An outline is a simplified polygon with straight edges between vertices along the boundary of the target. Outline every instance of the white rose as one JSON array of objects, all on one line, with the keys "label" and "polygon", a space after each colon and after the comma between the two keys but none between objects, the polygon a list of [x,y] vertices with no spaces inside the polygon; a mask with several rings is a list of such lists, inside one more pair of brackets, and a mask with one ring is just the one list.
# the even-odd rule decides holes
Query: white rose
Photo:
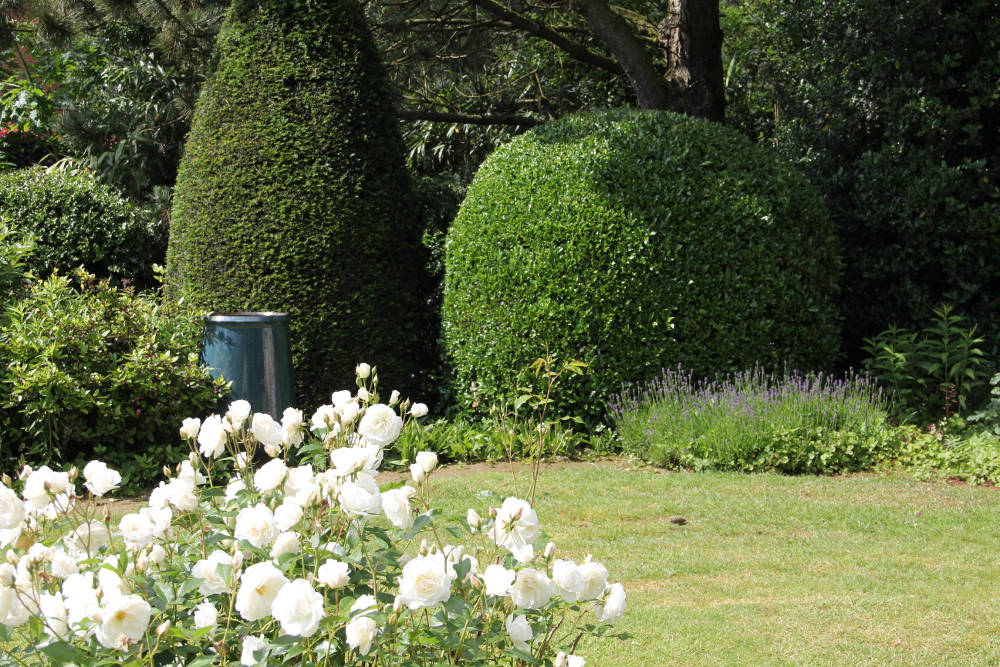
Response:
[{"label": "white rose", "polygon": [[245,400],[238,400],[230,403],[226,416],[235,429],[239,429],[243,423],[250,415],[252,409],[250,403]]},{"label": "white rose", "polygon": [[513,497],[508,497],[498,511],[494,525],[490,531],[490,536],[498,546],[502,546],[508,549],[519,562],[528,562],[532,560],[534,554],[532,545],[538,538],[540,534],[540,527],[536,513],[527,502]]},{"label": "white rose", "polygon": [[346,627],[346,639],[349,647],[356,650],[363,656],[368,655],[378,630],[377,623],[369,617],[365,616],[359,616],[348,623]]},{"label": "white rose", "polygon": [[316,482],[312,467],[309,463],[294,468],[290,468],[283,489],[286,499],[293,498],[300,507],[307,507],[320,498],[320,487]]},{"label": "white rose", "polygon": [[96,591],[93,585],[94,576],[92,572],[84,574],[74,574],[67,577],[63,583],[61,589],[68,612],[68,621],[71,626],[75,626],[85,619],[90,617],[93,610],[100,609]]},{"label": "white rose", "polygon": [[605,566],[596,562],[586,562],[578,568],[584,579],[585,584],[584,587],[578,594],[577,600],[584,601],[595,600],[602,596],[607,586],[607,581],[609,574]]},{"label": "white rose", "polygon": [[391,406],[395,406],[399,402],[400,398],[400,394],[398,390],[393,390],[390,395],[389,404]]},{"label": "white rose", "polygon": [[103,597],[102,602],[106,603],[109,599],[129,594],[130,590],[128,586],[119,574],[119,557],[116,555],[105,558],[102,565],[97,571],[97,578],[99,587],[103,590]]},{"label": "white rose", "polygon": [[337,421],[337,416],[334,406],[330,405],[322,405],[316,410],[311,419],[311,426],[312,430],[327,430],[331,425]]},{"label": "white rose", "polygon": [[383,404],[376,404],[369,406],[358,427],[358,433],[365,437],[369,440],[384,447],[393,442],[398,436],[403,425],[403,421],[397,414],[393,408]]},{"label": "white rose", "polygon": [[324,614],[324,597],[314,590],[310,583],[304,579],[296,579],[282,588],[278,597],[273,603],[271,613],[274,618],[279,621],[282,629],[288,635],[308,637],[315,633]]},{"label": "white rose", "polygon": [[514,570],[508,570],[503,565],[491,564],[486,569],[483,575],[483,580],[487,594],[502,597],[508,595],[511,584],[514,582],[517,574]]},{"label": "white rose", "polygon": [[133,513],[124,515],[119,522],[119,529],[127,545],[132,546],[144,547],[152,542],[154,538],[154,528],[152,522],[146,517],[140,514]]},{"label": "white rose", "polygon": [[95,520],[92,520],[77,527],[68,537],[68,545],[74,548],[87,553],[89,557],[93,558],[97,553],[99,549],[110,542],[110,534],[105,524]]},{"label": "white rose", "polygon": [[570,655],[566,657],[566,667],[585,667],[585,660],[583,657],[575,655]]},{"label": "white rose", "polygon": [[370,396],[369,392],[364,387],[358,388],[357,395],[359,401],[365,402],[369,400]]},{"label": "white rose", "polygon": [[148,556],[149,563],[160,564],[164,562],[166,558],[166,552],[163,547],[156,543],[150,550]]},{"label": "white rose", "polygon": [[106,493],[118,487],[122,480],[121,474],[109,468],[104,462],[96,461],[91,461],[84,468],[85,486],[90,492],[96,496],[102,496]]},{"label": "white rose", "polygon": [[413,526],[413,519],[410,499],[416,492],[415,488],[408,486],[389,490],[381,494],[382,500],[382,508],[387,517],[396,528],[408,530]]},{"label": "white rose", "polygon": [[436,453],[429,451],[422,451],[417,454],[414,461],[423,468],[426,473],[432,472],[438,465],[438,458]]},{"label": "white rose", "polygon": [[274,512],[274,521],[277,528],[281,531],[287,531],[299,523],[303,515],[303,511],[294,498],[286,497],[283,503]]},{"label": "white rose", "polygon": [[210,636],[214,635],[218,620],[218,612],[215,606],[210,602],[206,600],[195,607],[193,616],[195,629],[212,628],[207,634]]},{"label": "white rose", "polygon": [[[31,615],[30,611],[22,604],[18,596],[18,589],[11,586],[4,585],[0,585],[0,624],[11,627],[19,626],[27,622]],[[4,563],[1,567],[5,566],[13,570],[9,564]]]},{"label": "white rose", "polygon": [[201,425],[197,440],[201,454],[207,458],[217,458],[224,453],[228,435],[222,421],[221,417],[217,415],[212,415]]},{"label": "white rose", "polygon": [[416,418],[425,417],[428,413],[428,408],[426,404],[420,403],[414,403],[411,407],[409,411],[410,415]]},{"label": "white rose", "polygon": [[340,417],[340,421],[345,427],[354,421],[360,412],[360,406],[354,402],[350,402],[336,408]]},{"label": "white rose", "polygon": [[52,594],[44,593],[39,596],[38,605],[41,614],[45,621],[44,632],[63,640],[68,640],[68,613],[61,593]]},{"label": "white rose", "polygon": [[153,489],[150,494],[148,504],[149,507],[158,508],[166,507],[169,502],[169,492],[167,484],[161,481],[158,486]]},{"label": "white rose", "polygon": [[193,440],[197,438],[200,432],[201,420],[198,418],[187,418],[182,421],[182,424],[179,430],[182,439]]},{"label": "white rose", "polygon": [[266,653],[259,661],[254,658],[254,653],[267,649],[267,644],[262,634],[258,637],[248,636],[244,638],[242,643],[241,664],[247,667],[252,667],[266,660]]},{"label": "white rose", "polygon": [[79,572],[79,568],[75,559],[64,551],[58,548],[52,555],[51,574],[58,578],[64,579]]},{"label": "white rose", "polygon": [[557,558],[552,565],[552,578],[556,593],[566,601],[571,603],[576,601],[579,595],[586,587],[586,581],[582,573],[573,561],[565,561]]},{"label": "white rose", "polygon": [[368,378],[371,373],[371,368],[369,364],[365,363],[359,363],[356,368],[356,375],[362,379]]},{"label": "white rose", "polygon": [[255,547],[259,548],[271,544],[278,534],[272,511],[264,504],[258,503],[255,507],[242,509],[237,515],[234,536],[237,540],[246,540]]},{"label": "white rose", "polygon": [[531,649],[527,642],[531,641],[533,637],[533,632],[531,627],[524,615],[515,616],[512,614],[507,617],[505,625],[507,632],[515,647],[526,653],[530,653]]},{"label": "white rose", "polygon": [[190,459],[181,462],[180,468],[176,478],[183,479],[188,479],[197,485],[201,485],[207,482],[207,478],[199,469],[195,469]]},{"label": "white rose", "polygon": [[228,581],[219,572],[219,565],[232,565],[233,559],[230,554],[216,549],[205,559],[200,560],[192,567],[191,577],[203,580],[198,590],[202,597],[223,592],[228,589]]},{"label": "white rose", "polygon": [[365,594],[359,597],[350,608],[350,613],[374,611],[377,609],[377,600],[373,595]]},{"label": "white rose", "polygon": [[[288,471],[286,464],[280,459],[273,459],[264,465],[254,473],[253,479],[255,488],[261,493],[267,493],[275,489],[283,482]],[[254,415],[255,422],[259,415]]]},{"label": "white rose", "polygon": [[341,507],[349,516],[376,516],[380,514],[382,509],[382,502],[378,487],[372,478],[366,475],[361,475],[354,481],[347,481],[340,486],[338,498]]},{"label": "white rose", "polygon": [[283,427],[294,429],[299,429],[303,426],[304,416],[302,411],[294,408],[289,407],[284,410],[281,421]]},{"label": "white rose", "polygon": [[243,573],[241,577],[241,585],[236,597],[235,608],[245,620],[251,621],[259,620],[271,614],[271,607],[280,590],[288,583],[288,579],[269,560],[249,566]]},{"label": "white rose", "polygon": [[291,427],[283,424],[281,428],[282,436],[282,445],[285,447],[299,447],[303,441],[303,435],[301,429]]},{"label": "white rose", "polygon": [[342,562],[331,559],[326,559],[320,567],[317,573],[317,581],[321,584],[336,589],[344,588],[350,583],[350,569],[347,563]]},{"label": "white rose", "polygon": [[354,399],[350,391],[346,390],[344,390],[333,393],[331,401],[334,407],[340,408],[349,403]]},{"label": "white rose", "polygon": [[474,509],[470,508],[467,512],[467,522],[473,531],[479,531],[483,524],[483,520],[479,514]]},{"label": "white rose", "polygon": [[31,472],[25,481],[22,497],[33,509],[40,510],[46,507],[53,499],[57,495],[64,492],[69,485],[68,472],[56,473],[47,466],[41,466],[40,468]]},{"label": "white rose", "polygon": [[20,525],[26,516],[25,505],[17,496],[15,492],[0,482],[0,529],[12,529]]},{"label": "white rose", "polygon": [[381,448],[376,445],[371,447],[367,446],[342,447],[332,450],[330,456],[331,463],[334,467],[334,474],[340,477],[349,477],[361,474],[372,476],[378,475],[377,467],[382,463]]},{"label": "white rose", "polygon": [[151,523],[154,538],[160,538],[164,537],[170,527],[173,513],[169,507],[159,508],[146,507],[140,509],[139,514],[148,519]]},{"label": "white rose", "polygon": [[409,470],[413,479],[415,483],[419,484],[426,480],[427,476],[427,473],[419,463],[414,463],[409,466]]},{"label": "white rose", "polygon": [[178,509],[184,511],[190,511],[198,508],[199,500],[196,491],[195,481],[190,478],[185,478],[179,477],[169,480],[166,493],[170,504],[174,505]]},{"label": "white rose", "polygon": [[233,478],[225,488],[225,500],[228,502],[237,498],[238,493],[246,489],[247,488],[245,482],[239,478]]},{"label": "white rose", "polygon": [[301,547],[299,535],[295,532],[284,532],[279,534],[274,543],[270,552],[271,558],[276,560],[282,555],[289,553],[299,553]]},{"label": "white rose", "polygon": [[280,447],[282,443],[282,434],[280,424],[274,421],[270,415],[262,413],[256,413],[253,417],[251,431],[257,440],[266,447]]},{"label": "white rose", "polygon": [[511,599],[518,608],[536,609],[545,605],[552,597],[554,593],[552,583],[544,573],[531,568],[526,568],[517,572],[517,576],[509,591]]},{"label": "white rose", "polygon": [[613,624],[620,620],[624,613],[626,608],[626,595],[623,587],[621,583],[616,583],[609,586],[607,597],[603,605],[599,605],[595,606],[595,613],[598,619],[609,624]]},{"label": "white rose", "polygon": [[435,605],[450,599],[452,582],[457,576],[452,564],[447,561],[442,552],[430,555],[415,557],[404,566],[399,583],[399,593],[403,601],[411,610]]},{"label": "white rose", "polygon": [[142,639],[148,627],[151,615],[150,605],[138,595],[121,595],[110,600],[103,607],[103,620],[96,630],[96,636],[104,648],[115,648],[118,643],[120,637],[124,636],[134,641]]}]

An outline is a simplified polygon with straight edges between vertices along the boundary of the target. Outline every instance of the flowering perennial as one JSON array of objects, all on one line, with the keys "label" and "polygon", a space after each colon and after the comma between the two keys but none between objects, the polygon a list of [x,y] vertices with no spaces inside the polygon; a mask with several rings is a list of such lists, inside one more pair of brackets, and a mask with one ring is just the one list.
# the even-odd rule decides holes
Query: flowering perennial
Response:
[{"label": "flowering perennial", "polygon": [[[422,451],[410,468],[413,482],[380,485],[378,479],[384,448],[397,438],[406,421],[427,413],[394,393],[389,405],[379,403],[375,370],[362,363],[357,369],[359,392],[338,392],[307,421],[299,410],[287,408],[279,422],[236,400],[225,415],[183,420],[179,434],[191,445],[192,455],[150,494],[148,506],[115,520],[96,500],[121,484],[121,476],[102,462],[90,462],[80,473],[24,468],[17,483],[5,478],[0,488],[0,635],[19,664],[72,664],[87,667],[110,663],[181,666],[295,664],[462,665],[517,665],[525,663],[582,667],[586,660],[573,652],[583,633],[604,634],[626,610],[623,586],[609,583],[607,568],[588,557],[581,564],[555,556],[554,544],[535,550],[541,531],[536,511],[524,500],[508,497],[485,518],[470,508],[463,522],[444,527],[439,512],[428,507],[428,480],[439,465],[435,454]],[[80,481],[90,497],[77,496]]]}]

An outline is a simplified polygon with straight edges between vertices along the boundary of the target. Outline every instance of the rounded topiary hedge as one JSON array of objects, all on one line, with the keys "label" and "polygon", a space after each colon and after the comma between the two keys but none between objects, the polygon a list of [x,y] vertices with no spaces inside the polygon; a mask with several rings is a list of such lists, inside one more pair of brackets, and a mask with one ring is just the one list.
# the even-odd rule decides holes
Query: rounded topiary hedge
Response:
[{"label": "rounded topiary hedge", "polygon": [[429,287],[410,180],[404,161],[404,148],[390,101],[389,84],[360,7],[355,0],[236,0],[231,6],[215,50],[220,64],[199,100],[176,187],[168,259],[168,293],[187,296],[197,306],[217,311],[280,311],[290,313],[297,392],[301,407],[329,401],[330,391],[354,385],[354,367],[359,361],[376,365],[384,388],[417,391],[433,341],[426,298]]},{"label": "rounded topiary hedge", "polygon": [[125,281],[139,288],[154,285],[153,264],[163,262],[167,236],[164,225],[148,223],[139,215],[135,207],[112,189],[88,175],[74,175],[42,168],[30,168],[0,174],[0,219],[18,232],[33,236],[36,246],[27,263],[27,267],[42,278],[56,271],[66,274],[81,266],[97,277]]},{"label": "rounded topiary hedge", "polygon": [[596,420],[604,415],[603,404],[626,383],[650,379],[664,368],[679,364],[701,376],[753,366],[812,368],[830,367],[838,350],[838,318],[831,299],[838,275],[837,241],[819,197],[800,175],[775,155],[722,126],[666,112],[616,112],[573,116],[535,129],[496,151],[481,168],[449,233],[443,314],[446,351],[464,404],[486,406],[511,393],[518,373],[548,347],[563,360],[579,359],[590,365],[588,378],[566,384],[557,397],[564,410]]}]

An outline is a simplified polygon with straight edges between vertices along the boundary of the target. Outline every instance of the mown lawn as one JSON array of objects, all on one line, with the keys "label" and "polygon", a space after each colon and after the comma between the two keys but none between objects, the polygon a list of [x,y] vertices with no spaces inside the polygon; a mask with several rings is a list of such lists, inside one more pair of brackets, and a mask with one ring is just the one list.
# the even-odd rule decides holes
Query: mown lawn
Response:
[{"label": "mown lawn", "polygon": [[[636,667],[654,665],[715,666],[734,665],[1000,665],[1000,493],[997,489],[919,482],[905,476],[795,477],[717,473],[671,473],[621,464],[618,469],[585,465],[544,472],[537,509],[544,529],[559,548],[559,555],[579,560],[592,552],[627,589],[629,611],[616,629],[633,635],[631,640],[604,639],[583,645],[577,650],[593,666]],[[449,516],[464,516],[467,506],[485,510],[487,502],[471,496],[485,488],[509,495],[513,490],[511,475],[497,470],[433,479],[438,503]],[[672,514],[687,517],[688,524],[680,527],[667,521]]]}]

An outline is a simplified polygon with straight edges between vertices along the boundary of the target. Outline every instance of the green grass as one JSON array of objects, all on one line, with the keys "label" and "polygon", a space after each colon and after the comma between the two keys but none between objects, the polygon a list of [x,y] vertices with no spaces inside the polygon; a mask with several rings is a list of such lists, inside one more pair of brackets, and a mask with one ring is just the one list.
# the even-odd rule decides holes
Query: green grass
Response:
[{"label": "green grass", "polygon": [[[794,477],[724,473],[665,473],[651,469],[613,469],[585,466],[544,472],[537,509],[544,529],[558,545],[560,555],[580,560],[589,552],[607,565],[613,580],[625,583],[629,610],[616,629],[634,635],[631,640],[598,639],[577,649],[591,665],[622,667],[661,665],[699,666],[794,665],[1000,665],[1000,615],[996,599],[1000,582],[1000,496],[996,489],[920,482],[904,476]],[[511,476],[498,471],[435,479],[436,501],[451,516],[463,515],[473,494],[483,489],[512,493]],[[675,513],[689,518],[688,526],[676,526],[667,520]],[[485,502],[475,498],[471,506],[485,511]]]}]

